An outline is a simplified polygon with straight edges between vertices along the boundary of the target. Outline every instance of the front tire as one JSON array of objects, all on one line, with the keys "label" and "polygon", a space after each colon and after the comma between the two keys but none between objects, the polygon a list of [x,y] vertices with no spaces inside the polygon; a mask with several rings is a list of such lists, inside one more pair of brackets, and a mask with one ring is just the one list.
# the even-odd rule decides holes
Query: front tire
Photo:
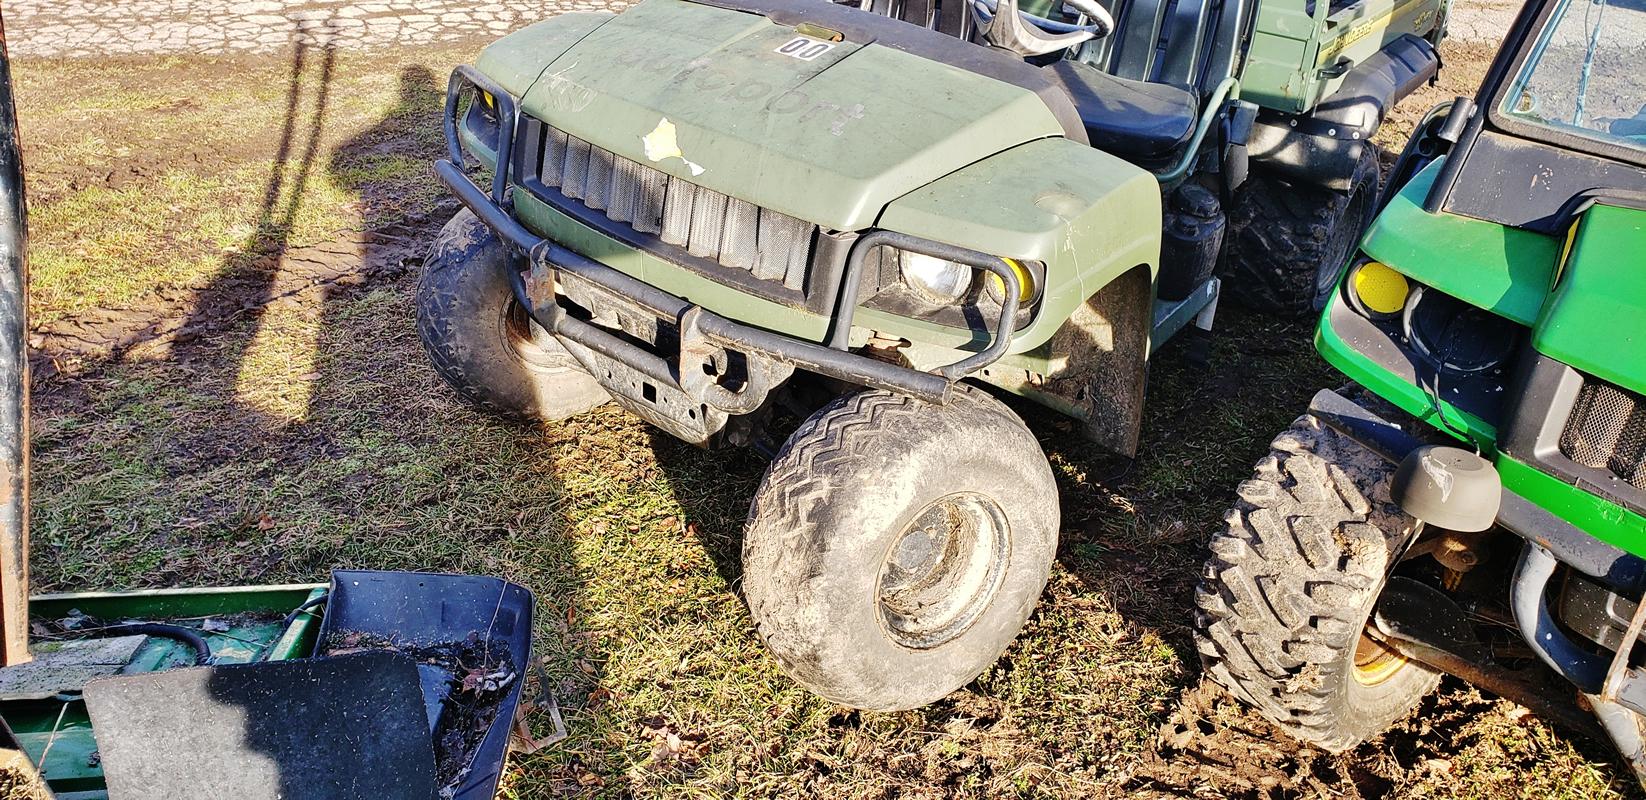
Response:
[{"label": "front tire", "polygon": [[1255,172],[1239,191],[1229,214],[1229,233],[1224,269],[1224,287],[1244,305],[1266,313],[1289,317],[1305,316],[1322,311],[1361,235],[1374,216],[1379,183],[1379,167],[1374,146],[1364,147],[1346,193],[1284,181],[1270,175]]},{"label": "front tire", "polygon": [[528,318],[514,296],[505,270],[515,268],[511,255],[499,237],[469,210],[460,210],[444,227],[427,255],[417,294],[417,331],[436,372],[469,404],[502,417],[525,421],[554,421],[582,413],[611,400],[609,395],[550,334]]},{"label": "front tire", "polygon": [[1437,684],[1440,674],[1382,648],[1363,632],[1398,555],[1416,527],[1389,499],[1388,486],[1395,467],[1307,414],[1273,441],[1270,455],[1258,463],[1253,478],[1239,485],[1237,505],[1226,516],[1226,528],[1214,535],[1197,594],[1197,643],[1207,675],[1292,736],[1334,752],[1345,750],[1379,733],[1410,712]]},{"label": "front tire", "polygon": [[828,700],[865,710],[902,710],[926,705],[969,683],[1000,656],[1026,622],[1048,579],[1059,529],[1058,497],[1051,469],[1036,440],[1011,410],[979,389],[957,386],[942,407],[877,389],[843,396],[808,419],[790,438],[769,469],[751,507],[744,543],[744,592],[760,634],[790,677]]}]

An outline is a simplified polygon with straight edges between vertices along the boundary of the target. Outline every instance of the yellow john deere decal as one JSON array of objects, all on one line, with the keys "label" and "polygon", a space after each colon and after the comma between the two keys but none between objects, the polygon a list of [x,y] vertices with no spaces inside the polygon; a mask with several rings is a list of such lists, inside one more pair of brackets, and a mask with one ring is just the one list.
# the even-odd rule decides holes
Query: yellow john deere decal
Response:
[{"label": "yellow john deere decal", "polygon": [[[1385,27],[1393,18],[1428,0],[1406,0],[1406,2],[1395,5],[1388,11],[1377,17],[1361,21],[1353,26],[1347,33],[1328,47],[1322,49],[1317,59],[1317,65],[1326,65],[1345,49],[1373,32]],[[1410,32],[1418,33],[1434,12],[1429,10],[1416,16],[1412,23]]]},{"label": "yellow john deere decal", "polygon": [[1556,265],[1551,278],[1551,287],[1558,285],[1567,265],[1574,246],[1577,233],[1582,220],[1580,215],[1569,227]]}]

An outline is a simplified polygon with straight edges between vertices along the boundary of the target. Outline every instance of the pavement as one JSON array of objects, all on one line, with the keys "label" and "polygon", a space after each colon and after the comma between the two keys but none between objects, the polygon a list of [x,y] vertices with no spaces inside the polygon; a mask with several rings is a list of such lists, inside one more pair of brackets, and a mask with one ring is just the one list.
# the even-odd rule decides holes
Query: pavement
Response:
[{"label": "pavement", "polygon": [[412,45],[485,36],[491,38],[555,14],[576,10],[622,10],[628,0],[514,0],[510,2],[474,2],[470,0],[390,0],[382,2],[351,0],[7,0],[2,10],[10,53],[23,57],[91,57],[172,54],[216,54],[278,51],[297,43],[355,49]]},{"label": "pavement", "polygon": [[[214,54],[279,51],[295,43],[355,49],[423,44],[484,36],[494,37],[552,15],[573,10],[623,10],[632,0],[383,0],[7,0],[3,13],[11,53],[25,57],[89,57],[168,54]],[[1455,41],[1496,45],[1521,4],[1520,0],[1458,0],[1451,15],[1450,34]]]}]

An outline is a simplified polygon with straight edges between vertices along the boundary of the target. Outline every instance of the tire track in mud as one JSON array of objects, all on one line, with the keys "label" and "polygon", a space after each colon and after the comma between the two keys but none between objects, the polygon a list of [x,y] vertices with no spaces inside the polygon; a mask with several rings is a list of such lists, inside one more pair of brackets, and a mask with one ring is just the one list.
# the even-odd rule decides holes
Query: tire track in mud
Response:
[{"label": "tire track in mud", "polygon": [[363,232],[260,257],[242,268],[231,268],[230,275],[209,280],[210,288],[176,287],[157,290],[142,302],[123,307],[101,308],[34,327],[30,332],[31,366],[34,380],[45,385],[55,378],[73,376],[104,362],[115,361],[150,346],[190,343],[232,326],[251,311],[269,307],[309,305],[322,302],[327,292],[339,289],[356,290],[391,284],[420,266],[425,247],[457,205],[452,200],[438,204],[431,213]]}]

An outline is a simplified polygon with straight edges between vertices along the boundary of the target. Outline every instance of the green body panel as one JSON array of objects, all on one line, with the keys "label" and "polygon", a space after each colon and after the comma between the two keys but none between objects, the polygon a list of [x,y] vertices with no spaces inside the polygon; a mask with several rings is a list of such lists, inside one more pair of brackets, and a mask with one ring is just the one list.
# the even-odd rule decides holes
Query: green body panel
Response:
[{"label": "green body panel", "polygon": [[[1495,462],[1504,487],[1591,535],[1638,556],[1646,557],[1646,518],[1610,501],[1496,452],[1497,434],[1495,426],[1442,401],[1446,422],[1465,433],[1468,440]],[[1448,434],[1457,436],[1437,419],[1435,407],[1426,391],[1392,374],[1344,342],[1323,321],[1315,337],[1316,348],[1329,363],[1359,385],[1390,402],[1402,410]],[[1332,305],[1342,302],[1334,297]]]},{"label": "green body panel", "polygon": [[[1046,278],[1040,309],[1033,323],[1015,335],[1011,352],[1021,353],[1042,345],[1084,301],[1119,275],[1141,264],[1157,272],[1162,229],[1160,189],[1151,173],[1105,153],[1065,139],[1048,139],[1022,145],[959,171],[893,202],[882,216],[881,227],[934,240],[1019,259],[1045,262]],[[857,328],[872,328],[948,348],[978,346],[970,332],[916,321],[864,308],[855,319]],[[919,352],[912,353],[916,366],[925,366]],[[932,353],[934,359],[950,358],[948,352]]]},{"label": "green body panel", "polygon": [[1577,227],[1568,259],[1537,323],[1533,343],[1538,351],[1580,370],[1639,393],[1646,393],[1646,212],[1598,204],[1585,213]]},{"label": "green body panel", "polygon": [[1285,111],[1298,112],[1308,108],[1309,79],[1318,45],[1315,37],[1317,24],[1302,0],[1271,0],[1258,4],[1257,18],[1241,77],[1242,95],[1248,100],[1268,108]]},{"label": "green body panel", "polygon": [[1445,414],[1445,424],[1441,423],[1430,395],[1426,390],[1390,372],[1354,348],[1336,333],[1327,322],[1334,306],[1343,303],[1335,292],[1316,329],[1315,347],[1327,362],[1360,385],[1395,405],[1405,412],[1447,433],[1453,433],[1448,428],[1460,429],[1467,435],[1467,439],[1489,457],[1496,451],[1496,426],[1445,401],[1441,401],[1441,413]]},{"label": "green body panel", "polygon": [[[1062,129],[1042,100],[1029,90],[880,45],[843,42],[810,62],[774,52],[797,34],[760,16],[677,0],[646,0],[591,32],[553,61],[520,101],[522,110],[591,143],[707,188],[834,229],[855,230],[870,226],[886,203],[953,171],[1023,142],[1062,135]],[[660,127],[665,119],[674,127],[671,137]]]},{"label": "green body panel", "polygon": [[[1437,161],[1408,182],[1375,221],[1361,244],[1363,252],[1414,280],[1531,328],[1531,345],[1543,355],[1638,392],[1646,389],[1646,270],[1640,269],[1640,253],[1646,252],[1646,212],[1603,206],[1594,207],[1583,215],[1561,269],[1563,243],[1559,238],[1447,213],[1429,214],[1420,207],[1442,163]],[[1383,368],[1336,335],[1327,320],[1342,298],[1335,294],[1317,329],[1315,344],[1322,357],[1355,382],[1421,420],[1455,437],[1459,428],[1467,440],[1496,462],[1504,487],[1597,538],[1646,558],[1646,517],[1498,452],[1495,426],[1442,401],[1447,426],[1440,423],[1430,393]]]},{"label": "green body panel", "polygon": [[1551,285],[1562,242],[1554,237],[1448,213],[1428,214],[1422,206],[1442,162],[1437,160],[1406,184],[1373,223],[1362,242],[1364,253],[1421,283],[1529,327],[1536,322]]},{"label": "green body panel", "polygon": [[515,97],[523,95],[552,61],[590,33],[613,18],[614,14],[603,12],[567,12],[515,31],[487,46],[476,59],[475,67]]},{"label": "green body panel", "polygon": [[[220,618],[230,625],[224,632],[202,632],[219,663],[248,663],[264,643],[271,643],[267,658],[280,660],[305,656],[313,649],[319,628],[319,615],[301,615],[282,632],[282,618],[306,601],[325,594],[325,584],[58,594],[30,598],[30,617],[59,620],[73,609],[102,620],[140,619],[172,622],[193,627],[204,617]],[[85,798],[105,798],[102,770],[91,756],[98,749],[84,703],[77,699],[67,702],[53,700],[0,702],[0,716],[13,731],[26,754],[47,775],[50,788],[56,793],[85,792]],[[193,651],[180,642],[150,637],[123,672],[127,674],[194,665]]]},{"label": "green body panel", "polygon": [[719,283],[692,270],[672,263],[644,250],[633,248],[585,225],[549,206],[525,191],[515,193],[515,216],[534,232],[581,254],[728,318],[814,342],[822,342],[828,331],[829,319],[798,308],[757,297],[734,287]]},{"label": "green body panel", "polygon": [[1638,556],[1646,557],[1646,518],[1594,494],[1584,491],[1557,478],[1511,458],[1499,457],[1496,462],[1504,487],[1599,539]]},{"label": "green body panel", "polygon": [[1293,113],[1307,112],[1342,85],[1342,76],[1328,78],[1321,73],[1344,58],[1357,65],[1398,37],[1409,33],[1434,39],[1437,27],[1443,25],[1451,0],[1364,0],[1333,10],[1336,4],[1318,0],[1311,15],[1307,0],[1266,0],[1259,4],[1254,30],[1241,80],[1241,97],[1271,109]]},{"label": "green body panel", "polygon": [[[589,33],[579,29],[578,43],[548,65],[520,102],[522,110],[602,147],[708,188],[837,229],[881,228],[1048,265],[1043,304],[1035,322],[1014,338],[1013,353],[1024,353],[1044,343],[1079,304],[1119,274],[1142,263],[1157,269],[1162,224],[1158,181],[1131,163],[1068,140],[1038,97],[1026,90],[885,47],[844,43],[810,63],[774,53],[794,32],[760,17],[674,0],[648,0]],[[608,237],[523,192],[515,192],[515,217],[539,235],[729,318],[811,341],[823,341],[831,321],[804,309],[760,298]],[[856,339],[873,329],[909,338],[916,363],[948,363],[983,345],[980,334],[863,308],[857,316]],[[673,125],[680,156],[648,158],[646,138],[665,117]],[[521,46],[506,38],[487,53],[517,54]],[[489,149],[465,134],[465,144],[484,158]],[[541,25],[521,31],[542,40]]]}]

